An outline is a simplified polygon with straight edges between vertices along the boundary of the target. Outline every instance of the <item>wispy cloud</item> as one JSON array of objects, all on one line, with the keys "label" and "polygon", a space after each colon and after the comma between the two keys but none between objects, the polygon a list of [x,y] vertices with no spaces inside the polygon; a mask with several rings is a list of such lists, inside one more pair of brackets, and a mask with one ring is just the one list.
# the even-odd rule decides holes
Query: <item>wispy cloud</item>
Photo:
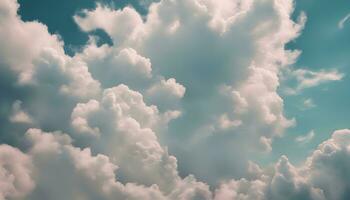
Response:
[{"label": "wispy cloud", "polygon": [[341,73],[336,69],[314,71],[303,69],[297,69],[297,70],[289,72],[290,74],[289,73],[290,78],[295,80],[297,81],[297,85],[293,88],[287,88],[286,91],[287,94],[292,95],[298,94],[300,92],[305,89],[319,86],[321,84],[334,81],[338,81],[342,80],[345,75],[345,74]]},{"label": "wispy cloud", "polygon": [[339,21],[338,26],[339,29],[343,29],[344,28],[344,24],[350,19],[350,13],[348,14],[343,18]]},{"label": "wispy cloud", "polygon": [[341,80],[344,76],[345,75],[339,72],[335,69],[327,71],[326,70],[322,70],[317,72],[303,69],[299,69],[294,72],[296,76],[296,79],[299,81],[298,90],[302,90],[303,89],[317,86],[322,83],[333,81],[337,81]]},{"label": "wispy cloud", "polygon": [[314,130],[311,130],[310,132],[305,135],[299,136],[295,138],[295,141],[300,144],[305,144],[309,142],[314,138],[315,134]]},{"label": "wispy cloud", "polygon": [[303,103],[303,109],[305,109],[303,110],[312,108],[316,107],[316,105],[313,100],[314,99],[308,98],[304,100]]}]

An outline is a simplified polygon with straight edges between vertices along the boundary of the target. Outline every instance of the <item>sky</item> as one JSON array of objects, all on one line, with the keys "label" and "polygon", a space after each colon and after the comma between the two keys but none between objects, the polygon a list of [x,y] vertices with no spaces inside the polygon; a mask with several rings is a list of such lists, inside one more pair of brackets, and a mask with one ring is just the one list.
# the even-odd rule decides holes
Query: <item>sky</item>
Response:
[{"label": "sky", "polygon": [[0,200],[43,199],[75,199],[224,200],[345,200],[350,198],[350,144],[349,109],[350,95],[348,91],[350,54],[350,4],[345,0],[330,1],[326,0],[114,0],[1,0],[0,5]]}]

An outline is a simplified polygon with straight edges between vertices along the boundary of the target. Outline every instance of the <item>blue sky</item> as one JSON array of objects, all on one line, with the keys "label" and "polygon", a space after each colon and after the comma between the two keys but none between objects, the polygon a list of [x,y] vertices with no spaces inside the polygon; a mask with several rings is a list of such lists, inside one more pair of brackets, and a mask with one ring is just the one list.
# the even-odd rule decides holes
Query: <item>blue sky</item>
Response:
[{"label": "blue sky", "polygon": [[239,200],[310,199],[347,199],[350,195],[349,171],[350,167],[349,93],[350,33],[350,4],[345,0],[162,0],[153,3],[149,0],[61,0],[4,0],[0,5],[0,135],[0,186],[0,199],[149,199],[192,200],[197,199],[218,200],[235,199]]}]

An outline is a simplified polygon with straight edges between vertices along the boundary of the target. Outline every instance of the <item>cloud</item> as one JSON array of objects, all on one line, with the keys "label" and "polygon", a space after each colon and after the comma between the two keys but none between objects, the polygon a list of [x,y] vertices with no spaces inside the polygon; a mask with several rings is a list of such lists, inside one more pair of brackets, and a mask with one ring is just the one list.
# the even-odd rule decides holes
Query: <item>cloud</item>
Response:
[{"label": "cloud", "polygon": [[[29,129],[25,136],[30,143],[30,148],[26,154],[17,149],[6,145],[0,145],[0,172],[4,172],[0,182],[3,186],[0,194],[5,198],[12,197],[22,198],[27,195],[26,199],[34,199],[50,193],[50,199],[71,198],[81,198],[90,199],[95,197],[101,199],[141,199],[211,199],[212,194],[210,193],[207,185],[196,181],[192,175],[178,182],[168,195],[154,184],[147,187],[130,183],[124,184],[117,179],[120,168],[108,156],[101,154],[93,155],[90,148],[81,149],[73,146],[71,138],[67,135],[60,132],[47,133],[37,129]],[[291,164],[286,156],[282,156],[272,169],[262,170],[258,167],[249,168],[256,175],[248,179],[231,180],[224,182],[215,190],[214,199],[262,199],[319,199],[343,199],[347,196],[348,180],[343,174],[349,169],[347,147],[349,146],[350,130],[336,130],[331,138],[322,143],[300,167],[296,167]],[[19,177],[13,180],[12,176]]]},{"label": "cloud", "polygon": [[[126,85],[120,85],[116,87],[107,89],[103,93],[101,101],[91,100],[84,104],[78,104],[72,114],[72,123],[74,128],[81,134],[91,134],[95,137],[89,145],[94,150],[109,156],[119,167],[120,174],[123,181],[131,182],[135,182],[149,186],[153,184],[157,184],[161,191],[167,194],[178,187],[177,185],[183,185],[182,181],[178,174],[177,167],[177,161],[175,157],[168,154],[167,150],[162,148],[158,141],[156,134],[153,130],[157,129],[154,125],[159,125],[163,116],[155,106],[147,106],[143,101],[141,93],[130,90]],[[108,118],[111,121],[103,121]]]},{"label": "cloud", "polygon": [[[89,141],[88,145],[93,147],[111,157],[119,160],[124,159],[136,162],[130,166],[140,167],[144,166],[143,159],[158,163],[161,168],[161,161],[166,153],[161,147],[153,130],[157,130],[162,123],[166,123],[170,119],[167,113],[159,113],[158,109],[154,106],[147,106],[143,101],[143,97],[140,93],[130,90],[126,85],[119,85],[117,87],[106,89],[101,100],[91,100],[86,103],[81,103],[76,106],[72,113],[72,126],[80,136],[89,138],[92,136],[93,141]],[[139,176],[152,176],[151,174],[145,173],[137,169],[141,174],[136,174],[134,170],[122,164],[120,169],[132,174],[130,177]],[[130,149],[131,154],[127,154],[126,149]],[[170,157],[170,161],[175,158]],[[177,166],[172,164],[173,168]],[[152,169],[155,171],[158,169]]]},{"label": "cloud", "polygon": [[12,106],[12,112],[13,112],[11,116],[10,117],[10,122],[15,123],[25,123],[29,124],[33,123],[33,119],[24,111],[22,110],[21,106],[22,102],[17,100],[17,101],[14,102]]},{"label": "cloud", "polygon": [[0,199],[4,200],[9,198],[14,199],[19,199],[24,198],[27,194],[31,192],[35,185],[35,184],[31,177],[32,164],[29,156],[23,153],[17,149],[8,145],[2,144],[0,147]]},{"label": "cloud", "polygon": [[[221,152],[245,152],[252,151],[251,147],[258,151],[269,150],[274,137],[281,136],[286,128],[294,124],[294,119],[287,119],[284,115],[282,98],[278,95],[277,90],[279,83],[279,70],[295,61],[299,52],[286,50],[283,46],[298,36],[306,19],[303,13],[297,22],[292,21],[290,16],[293,11],[293,1],[287,1],[185,1],[180,1],[161,1],[150,6],[148,15],[143,18],[135,11],[129,7],[119,10],[114,10],[102,5],[97,5],[96,9],[83,11],[83,15],[76,15],[74,19],[83,31],[91,32],[96,29],[103,29],[112,39],[116,49],[133,48],[141,55],[150,59],[154,76],[172,77],[186,89],[186,93],[177,105],[167,103],[178,98],[172,95],[162,95],[159,89],[169,78],[160,79],[160,83],[153,82],[145,96],[145,101],[153,103],[163,111],[166,107],[181,110],[182,115],[171,124],[165,134],[160,134],[162,139],[184,164],[185,174],[193,173],[214,182],[222,176],[230,175],[239,176],[245,168],[235,162],[235,158],[219,164],[235,170],[223,172],[213,175],[198,172],[198,167],[204,171],[216,171],[217,163],[209,161],[208,157],[202,155],[210,155],[214,159],[218,146],[222,148]],[[244,108],[231,97],[231,93],[237,94],[248,105]],[[221,129],[218,122],[241,122],[239,127],[228,129],[228,125],[233,123],[221,123]],[[222,87],[231,88],[224,93],[220,91]],[[199,161],[194,166],[192,157],[196,157]],[[158,97],[150,92],[156,88]],[[236,110],[245,110],[237,115]],[[225,114],[228,120],[222,120]],[[261,98],[256,98],[257,92]]]},{"label": "cloud", "polygon": [[313,100],[314,99],[308,98],[304,100],[303,103],[303,109],[308,109],[316,107],[316,105]]},{"label": "cloud", "polygon": [[[166,174],[191,174],[213,184],[226,177],[241,177],[247,174],[249,155],[269,151],[274,138],[282,136],[285,129],[295,124],[294,119],[289,119],[284,115],[283,100],[277,92],[280,70],[295,61],[298,53],[285,49],[285,45],[299,35],[305,21],[303,14],[298,21],[292,21],[293,1],[200,1],[163,1],[151,5],[147,16],[143,17],[130,7],[116,10],[100,4],[94,10],[85,10],[73,17],[82,30],[88,32],[101,28],[113,39],[113,45],[98,46],[92,40],[72,57],[64,54],[63,43],[59,36],[48,33],[46,26],[38,22],[23,22],[17,14],[16,1],[8,0],[2,10],[13,9],[5,12],[1,22],[0,38],[10,38],[2,41],[1,66],[2,74],[11,74],[11,79],[3,85],[10,94],[7,101],[1,102],[4,107],[9,107],[16,100],[23,102],[22,107],[36,123],[30,126],[48,131],[60,130],[75,138],[78,146],[90,147],[94,151],[116,159],[120,168],[120,178],[148,185],[158,183],[163,189],[174,187],[178,178],[168,179]],[[5,122],[6,126],[7,137],[21,138],[27,127],[19,127]],[[128,169],[123,161],[132,157],[135,169]],[[4,110],[2,114],[8,119],[12,111]],[[129,157],[123,153],[127,149],[135,151]],[[21,31],[16,39],[11,39],[17,29]],[[178,172],[176,159],[182,164]],[[169,146],[170,155],[162,146]],[[157,175],[162,169],[166,175]],[[143,159],[153,161],[146,164]],[[226,170],[216,170],[218,166]],[[142,135],[146,141],[139,140]]]},{"label": "cloud", "polygon": [[315,134],[314,130],[311,130],[310,132],[303,136],[299,136],[295,138],[295,140],[297,143],[304,144],[309,142],[314,138]]},{"label": "cloud", "polygon": [[100,154],[93,156],[89,148],[82,149],[73,147],[69,136],[59,132],[50,133],[44,132],[38,129],[30,129],[26,134],[27,139],[29,140],[32,146],[28,153],[30,154],[34,163],[34,173],[33,178],[36,182],[36,186],[34,190],[31,194],[28,199],[36,199],[44,197],[51,199],[78,199],[82,198],[87,199],[112,199],[116,198],[121,199],[152,199],[152,197],[159,199],[163,195],[155,188],[149,188],[138,186],[134,184],[123,185],[115,179],[116,175],[117,166],[111,162],[107,156]]},{"label": "cloud", "polygon": [[295,167],[289,162],[287,157],[283,156],[280,159],[275,165],[272,173],[267,171],[261,174],[259,179],[248,180],[244,179],[238,180],[232,180],[220,186],[216,193],[218,199],[270,199],[304,199],[321,200],[330,199],[346,199],[349,194],[348,192],[349,186],[348,178],[345,174],[349,167],[348,159],[349,154],[348,152],[350,131],[346,129],[335,131],[329,139],[320,144],[317,148],[300,167]]},{"label": "cloud", "polygon": [[72,139],[66,134],[59,132],[44,132],[39,129],[29,129],[25,136],[30,145],[28,152],[24,153],[17,149],[6,145],[0,145],[0,182],[1,186],[0,195],[1,199],[38,199],[42,198],[51,199],[114,199],[147,199],[151,200],[180,199],[210,199],[211,195],[207,185],[196,181],[194,177],[190,176],[177,183],[176,189],[167,195],[160,191],[157,185],[152,184],[148,187],[133,183],[125,183],[120,182],[116,179],[119,169],[108,157],[102,154],[93,155],[90,148],[81,149],[72,145]]},{"label": "cloud", "polygon": [[350,14],[348,14],[338,22],[338,27],[339,29],[343,29],[344,28],[344,24],[350,19]]},{"label": "cloud", "polygon": [[290,76],[296,80],[298,85],[294,88],[288,88],[287,91],[288,94],[296,94],[300,92],[305,89],[309,88],[316,87],[322,84],[334,81],[341,81],[345,75],[344,74],[339,72],[335,69],[327,70],[314,71],[303,69],[298,69],[294,71],[292,71]]},{"label": "cloud", "polygon": [[326,199],[346,199],[349,194],[348,190],[349,186],[348,177],[346,176],[346,172],[349,167],[348,158],[349,160],[349,155],[348,151],[350,130],[349,132],[348,128],[343,130],[338,130],[333,133],[331,138],[320,144],[316,151],[308,158],[306,166],[309,171],[310,178],[310,182],[323,190],[325,195]]},{"label": "cloud", "polygon": [[159,109],[174,108],[178,107],[179,101],[184,97],[186,89],[184,86],[176,82],[177,81],[173,78],[169,78],[171,79],[165,80],[161,79],[161,80],[157,82],[148,88],[146,92],[146,97],[148,101],[157,106]]},{"label": "cloud", "polygon": [[232,120],[228,118],[227,114],[223,114],[222,117],[221,115],[218,121],[218,124],[219,128],[224,129],[233,128],[231,127],[236,127],[240,126],[242,122],[239,120]]},{"label": "cloud", "polygon": [[174,96],[174,98],[181,98],[184,96],[185,92],[185,87],[180,84],[178,84],[174,78],[171,78],[167,80],[161,80],[159,84],[152,86],[154,87],[149,88],[148,93],[151,95],[155,95],[159,93],[169,93],[166,95]]},{"label": "cloud", "polygon": [[[18,4],[16,0],[7,0],[1,2],[0,7],[0,43],[1,47],[0,52],[1,96],[0,107],[2,132],[6,132],[9,134],[1,134],[2,142],[9,142],[12,144],[18,144],[27,128],[32,127],[45,127],[52,130],[69,130],[69,116],[76,103],[92,98],[99,95],[101,91],[99,82],[92,78],[86,63],[65,54],[60,36],[49,33],[46,25],[35,21],[24,22],[17,14]],[[12,110],[11,109],[15,101],[21,102],[19,107],[16,102]],[[20,124],[10,122],[25,122]]]},{"label": "cloud", "polygon": [[220,187],[216,192],[215,199],[219,200],[223,199],[254,200],[263,200],[267,199],[272,200],[283,199],[287,200],[292,199],[325,199],[321,189],[315,188],[308,184],[307,180],[299,174],[299,169],[293,166],[289,161],[287,157],[282,156],[279,160],[274,166],[272,174],[261,174],[261,177],[259,179],[251,180],[244,179],[236,180],[232,180],[226,183],[223,183]]},{"label": "cloud", "polygon": [[[142,16],[129,6],[118,10],[99,4],[92,10],[84,10],[73,18],[81,29],[87,33],[101,28],[113,39],[113,45],[98,45],[92,40],[73,56],[65,55],[60,37],[49,33],[46,26],[38,22],[25,22],[17,15],[18,3],[14,0],[6,0],[0,2],[0,72],[1,94],[7,94],[1,103],[2,131],[13,147],[3,144],[0,148],[0,198],[5,199],[168,199],[179,200],[209,199],[340,199],[347,196],[348,180],[332,169],[347,171],[348,130],[336,131],[331,138],[320,145],[301,167],[294,167],[285,155],[271,168],[261,168],[250,160],[251,156],[272,151],[272,142],[277,137],[281,137],[288,127],[295,125],[295,120],[284,116],[284,101],[278,93],[281,71],[296,61],[299,51],[286,50],[285,46],[299,35],[307,18],[302,14],[296,22],[291,19],[295,3],[290,0],[256,1],[227,0],[215,1],[180,0],[176,1],[163,0],[150,6],[148,16]],[[337,71],[318,71],[297,70],[292,72],[299,83],[297,90],[313,87],[328,81],[342,80],[343,75]],[[25,128],[12,122],[27,122]],[[339,161],[345,168],[337,168]]]},{"label": "cloud", "polygon": [[85,16],[80,16],[78,15],[74,16],[74,19],[79,26],[83,31],[90,31],[95,29],[100,28],[106,31],[112,38],[116,43],[121,43],[125,40],[131,37],[136,39],[136,35],[138,31],[140,25],[142,25],[142,18],[136,10],[130,7],[126,7],[121,10],[113,10],[99,3],[93,13],[86,10],[81,11]]},{"label": "cloud", "polygon": [[301,81],[300,82],[298,86],[298,90],[317,86],[322,83],[332,81],[337,81],[341,80],[344,76],[344,75],[340,73],[336,70],[328,71],[322,71],[316,72],[299,69],[300,70],[296,70],[295,73],[297,80]]},{"label": "cloud", "polygon": [[139,88],[147,83],[152,76],[152,69],[150,59],[144,57],[138,54],[135,50],[131,48],[117,49],[104,45],[97,47],[93,40],[91,43],[86,46],[81,53],[77,54],[75,57],[80,60],[87,64],[89,71],[93,77],[101,83],[104,88],[111,87],[121,83],[130,85],[130,86]]},{"label": "cloud", "polygon": [[[50,199],[72,198],[99,199],[179,199],[212,199],[212,195],[207,185],[198,181],[192,176],[180,180],[171,191],[167,194],[156,185],[146,186],[137,185],[133,183],[122,183],[117,179],[120,168],[108,156],[101,154],[93,155],[90,148],[81,149],[73,146],[71,137],[61,132],[48,133],[38,129],[29,129],[26,134],[26,138],[30,145],[29,149],[26,154],[13,147],[6,145],[0,145],[0,167],[1,177],[0,182],[3,186],[0,191],[3,198],[15,198],[36,199],[46,195]],[[215,191],[213,198],[222,200],[227,199],[256,199],[260,200],[269,199],[308,199],[312,200],[329,199],[344,199],[348,194],[348,179],[344,174],[349,169],[347,148],[350,144],[350,130],[336,130],[330,139],[323,142],[308,158],[300,167],[296,167],[291,164],[286,156],[282,156],[272,169],[261,169],[255,165],[249,168],[255,175],[248,179],[230,180],[222,183]]]}]

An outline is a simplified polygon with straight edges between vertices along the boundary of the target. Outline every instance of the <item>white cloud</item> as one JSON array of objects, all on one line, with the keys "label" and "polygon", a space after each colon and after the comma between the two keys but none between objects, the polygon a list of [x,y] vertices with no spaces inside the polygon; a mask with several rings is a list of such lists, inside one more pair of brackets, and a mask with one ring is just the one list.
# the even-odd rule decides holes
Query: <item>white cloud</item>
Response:
[{"label": "white cloud", "polygon": [[[48,31],[46,26],[38,22],[23,22],[17,14],[18,4],[15,0],[5,0],[0,6],[1,17],[0,24],[0,38],[7,38],[0,41],[1,50],[0,51],[0,60],[1,68],[9,69],[17,75],[18,83],[24,85],[36,85],[40,87],[51,84],[61,87],[62,91],[74,96],[83,97],[90,97],[97,94],[99,87],[99,83],[92,79],[85,64],[77,61],[64,54],[63,44],[58,35],[51,35]],[[47,78],[51,76],[56,76],[49,80]]]},{"label": "white cloud", "polygon": [[2,66],[6,65],[19,74],[18,80],[22,83],[31,81],[34,71],[33,59],[37,58],[45,50],[54,50],[63,53],[62,45],[57,36],[55,35],[50,35],[47,31],[47,27],[41,23],[35,22],[31,22],[23,23],[17,14],[18,5],[17,1],[9,0],[4,0],[0,5],[1,20],[0,21],[1,28],[0,33],[0,38],[7,38],[0,41],[1,49],[0,60]]},{"label": "white cloud", "polygon": [[85,10],[81,11],[86,15],[84,17],[78,16],[79,15],[74,16],[74,20],[79,24],[80,28],[84,31],[91,31],[98,28],[102,28],[104,30],[110,35],[111,35],[114,41],[119,44],[123,42],[129,38],[137,39],[137,35],[139,30],[142,25],[142,19],[140,15],[133,8],[127,7],[121,10],[113,10],[105,6],[98,4],[95,10],[92,12]]},{"label": "white cloud", "polygon": [[243,179],[237,180],[232,180],[228,182],[222,184],[218,190],[216,190],[215,199],[219,200],[223,199],[252,200],[274,200],[283,199],[287,200],[292,199],[300,199],[325,200],[325,198],[322,190],[318,188],[315,188],[308,183],[306,178],[302,177],[298,168],[295,167],[289,162],[287,157],[283,156],[281,158],[275,165],[272,173],[268,174],[263,174],[260,178],[252,180]]},{"label": "white cloud", "polygon": [[[44,190],[52,195],[52,199],[63,198],[85,198],[90,199],[92,195],[101,199],[112,199],[117,197],[121,199],[197,199],[212,199],[211,194],[207,185],[196,181],[194,177],[190,176],[177,183],[171,192],[166,195],[155,186],[146,187],[130,183],[126,184],[117,181],[115,171],[120,172],[120,168],[113,163],[107,156],[100,154],[93,156],[89,148],[83,149],[72,146],[70,137],[61,133],[46,133],[36,129],[30,129],[26,135],[32,146],[28,153],[30,157],[9,146],[2,146],[1,149],[9,149],[0,154],[4,158],[5,152],[16,152],[22,155],[27,164],[33,162],[33,166],[29,165],[26,169],[18,168],[26,171],[28,179],[28,190],[34,192],[26,199],[36,199]],[[347,194],[347,177],[337,176],[336,169],[340,161],[343,165],[345,171],[348,167],[345,162],[347,158],[344,154],[349,143],[350,130],[340,130],[335,132],[331,138],[320,145],[301,167],[297,168],[290,163],[284,155],[275,165],[273,171],[261,171],[258,166],[249,169],[257,172],[252,179],[231,180],[223,183],[216,189],[214,199],[222,200],[229,199],[247,200],[284,199],[343,199]],[[7,161],[8,165],[18,163],[21,157],[11,155],[12,160]],[[82,180],[86,181],[82,186],[78,183]],[[49,173],[51,176],[42,176]]]},{"label": "white cloud", "polygon": [[340,73],[336,70],[328,71],[324,71],[322,70],[318,72],[316,72],[305,70],[299,69],[294,72],[296,76],[296,79],[300,81],[299,85],[298,86],[298,90],[305,89],[305,88],[314,87],[322,83],[332,81],[337,81],[341,80],[344,76],[344,75]]},{"label": "white cloud", "polygon": [[335,69],[327,70],[314,71],[303,69],[298,69],[296,70],[291,72],[290,76],[296,80],[298,85],[294,88],[287,88],[287,93],[292,95],[295,94],[299,93],[303,90],[309,88],[316,87],[322,84],[334,81],[341,81],[345,75],[344,74],[339,72]]},{"label": "white cloud", "polygon": [[181,98],[184,96],[185,92],[185,87],[178,83],[176,81],[174,78],[171,78],[167,80],[162,80],[157,84],[151,87],[148,91],[149,95],[156,95],[160,93],[167,93],[163,95],[169,95],[174,97],[175,98]]},{"label": "white cloud", "polygon": [[24,198],[27,194],[31,192],[35,185],[35,184],[31,177],[31,172],[32,164],[29,156],[23,153],[17,149],[8,145],[2,144],[0,147],[0,200],[11,199],[19,199]]},{"label": "white cloud", "polygon": [[263,200],[267,199],[271,200],[278,199],[306,199],[315,200],[338,199],[346,199],[349,194],[349,180],[346,174],[350,167],[348,160],[349,156],[348,148],[350,144],[350,130],[336,130],[329,139],[320,144],[317,148],[300,167],[296,167],[291,164],[286,156],[282,156],[279,161],[275,164],[273,172],[265,170],[258,179],[248,180],[244,179],[236,180],[232,180],[222,184],[216,191],[216,199],[242,199],[246,200],[255,199]]},{"label": "white cloud", "polygon": [[303,109],[308,109],[316,107],[316,105],[313,100],[314,99],[308,98],[304,100],[303,103]]},{"label": "white cloud", "polygon": [[230,118],[226,115],[228,114],[223,114],[223,116],[222,114],[218,120],[218,122],[219,128],[224,129],[228,129],[233,127],[237,127],[241,125],[243,123],[239,120],[234,120],[228,119]]},{"label": "white cloud", "polygon": [[25,136],[30,145],[28,152],[24,153],[17,149],[7,145],[0,145],[0,187],[0,199],[39,199],[43,198],[56,200],[61,199],[104,199],[108,200],[117,199],[125,199],[136,200],[140,199],[151,200],[164,200],[171,199],[176,200],[181,199],[185,200],[196,199],[211,199],[211,194],[207,185],[196,181],[195,177],[191,176],[177,182],[176,187],[168,194],[164,194],[157,185],[146,186],[129,182],[123,183],[116,179],[119,173],[119,167],[112,162],[108,156],[101,154],[93,155],[90,148],[81,149],[73,146],[71,138],[66,134],[59,132],[44,132],[39,129],[29,129]]},{"label": "white cloud", "polygon": [[[121,171],[120,166],[115,164],[108,156],[101,154],[93,155],[90,148],[81,149],[73,146],[71,138],[67,135],[59,132],[48,133],[37,129],[30,129],[25,135],[31,145],[29,152],[25,154],[15,148],[5,145],[0,146],[0,171],[1,177],[0,182],[3,186],[0,191],[4,198],[11,197],[25,197],[25,199],[36,199],[45,192],[50,192],[50,199],[73,198],[81,198],[90,199],[94,197],[101,199],[181,199],[212,199],[212,195],[207,185],[199,182],[192,176],[179,181],[175,185],[168,193],[163,191],[155,185],[149,186],[143,186],[130,183],[125,184],[120,182],[116,178]],[[322,143],[300,167],[296,167],[291,164],[286,156],[282,156],[272,169],[261,170],[256,164],[249,168],[254,175],[248,179],[230,180],[222,183],[215,191],[214,199],[220,200],[231,199],[246,200],[301,199],[319,200],[332,199],[344,199],[348,194],[348,177],[343,176],[350,166],[347,161],[349,154],[347,149],[350,143],[350,130],[339,130],[334,132],[331,138]],[[21,178],[12,179],[13,176]],[[82,185],[80,181],[85,181]]]},{"label": "white cloud", "polygon": [[295,140],[297,143],[304,144],[309,142],[314,138],[315,134],[314,130],[312,130],[305,135],[299,136],[295,138]]},{"label": "white cloud", "polygon": [[152,69],[150,59],[144,57],[138,54],[136,50],[129,48],[118,49],[104,45],[97,47],[92,40],[91,43],[86,46],[83,51],[75,56],[77,59],[81,60],[86,63],[91,74],[96,79],[101,83],[103,87],[111,87],[121,83],[129,85],[133,87],[139,87],[145,84],[152,76]]},{"label": "white cloud", "polygon": [[[262,169],[249,160],[249,155],[271,151],[273,139],[283,135],[285,129],[295,124],[294,119],[289,119],[284,115],[283,100],[277,92],[280,82],[279,74],[283,68],[295,62],[299,52],[286,50],[285,45],[299,35],[306,19],[304,13],[296,23],[291,18],[294,2],[290,0],[256,1],[230,0],[183,0],[173,1],[165,0],[151,5],[149,14],[143,19],[133,8],[127,7],[121,10],[114,10],[102,5],[73,18],[84,32],[102,29],[111,36],[114,44],[98,46],[92,41],[73,57],[66,55],[59,36],[49,34],[46,26],[38,22],[23,22],[17,14],[18,4],[13,0],[0,1],[0,70],[10,77],[4,88],[12,94],[22,94],[20,100],[24,106],[15,102],[14,109],[4,113],[15,121],[33,121],[48,132],[37,129],[29,129],[25,135],[26,141],[22,151],[6,145],[0,145],[0,198],[47,199],[169,199],[177,200],[208,199],[342,199],[349,195],[348,177],[339,176],[337,170],[345,174],[348,170],[348,130],[336,131],[330,139],[321,144],[301,167],[292,166],[287,157],[282,156],[272,169]],[[336,71],[318,71],[297,70],[292,73],[299,82],[298,90],[316,86],[324,82],[341,80],[344,75]],[[209,184],[221,182],[214,193],[210,191]],[[8,97],[11,104],[18,98],[14,95]],[[312,139],[312,134],[298,140],[305,141]],[[172,146],[170,154],[164,144]],[[9,102],[5,101],[0,104],[8,107]],[[14,125],[8,125],[10,130],[16,130]]]},{"label": "white cloud", "polygon": [[[153,80],[152,84],[142,88],[129,86],[145,94],[145,101],[156,104],[161,111],[172,109],[181,111],[181,115],[168,130],[168,134],[162,135],[165,144],[173,145],[170,149],[175,149],[177,155],[192,155],[187,158],[181,156],[182,163],[189,168],[185,173],[195,173],[199,167],[204,171],[215,171],[217,165],[209,160],[206,155],[215,155],[216,145],[226,149],[221,152],[242,152],[255,151],[247,147],[252,147],[256,150],[269,150],[274,137],[281,136],[286,128],[294,124],[294,120],[284,117],[283,100],[277,93],[280,69],[294,62],[300,52],[285,50],[285,44],[298,36],[304,25],[306,18],[303,13],[297,22],[290,19],[293,11],[293,1],[282,1],[278,0],[270,1],[215,1],[211,0],[207,1],[171,1],[165,0],[151,5],[145,20],[135,11],[128,7],[121,10],[115,10],[99,4],[95,10],[84,10],[84,15],[76,15],[75,20],[82,30],[89,32],[98,29],[104,30],[112,39],[114,44],[112,48],[118,49],[131,48],[144,57],[148,58],[152,64],[152,72],[156,80],[172,80],[164,77],[174,77],[174,82],[182,85],[187,89],[184,97],[180,91],[175,97],[183,96],[178,103],[170,103],[164,98],[155,98],[151,91],[158,87],[156,94],[161,95],[158,85],[169,85]],[[229,121],[242,122],[240,126],[229,129],[219,127],[219,117],[226,113]],[[221,164],[233,169],[229,174],[236,176],[246,169],[230,159]],[[219,91],[222,86],[228,86],[229,92],[238,95],[242,101],[238,101]],[[215,176],[202,173],[201,176],[212,176],[218,179],[226,172],[217,172],[222,174]],[[200,161],[193,165],[191,157],[196,157]],[[236,134],[214,134],[234,132]],[[173,135],[183,135],[174,139]],[[233,123],[220,123],[225,126]],[[246,161],[242,161],[243,166],[247,165]],[[246,157],[243,153],[237,156]],[[217,141],[225,141],[221,145]],[[234,138],[239,138],[240,144]],[[240,107],[245,103],[247,107]]]},{"label": "white cloud", "polygon": [[33,119],[31,118],[29,114],[22,110],[21,106],[22,102],[18,100],[14,102],[12,106],[12,115],[10,117],[10,121],[13,123],[25,123],[29,124],[33,123]]},{"label": "white cloud", "polygon": [[350,143],[349,142],[350,131],[346,129],[342,130],[338,130],[333,133],[331,138],[327,140],[321,144],[319,146],[308,159],[306,165],[308,170],[310,170],[308,173],[310,177],[310,182],[314,185],[322,189],[327,199],[346,199],[349,194],[348,190],[349,186],[348,178],[346,174],[350,166],[348,162],[349,157],[349,153],[348,148]]},{"label": "white cloud", "polygon": [[[68,130],[70,124],[68,120],[75,103],[99,96],[101,91],[99,82],[93,79],[85,62],[69,56],[64,53],[63,43],[58,35],[53,35],[49,33],[47,27],[43,24],[36,21],[29,21],[25,22],[17,15],[18,3],[14,0],[1,1],[0,8],[0,58],[1,92],[0,110],[1,115],[13,122],[26,122],[25,126],[18,126],[18,123],[6,123],[1,120],[2,131],[7,132],[3,138],[14,138],[15,142],[28,127],[46,127],[50,129]],[[18,100],[22,102],[22,106],[18,109],[16,103],[14,109],[11,109],[12,103]]]},{"label": "white cloud", "polygon": [[343,29],[344,28],[344,24],[350,19],[350,14],[348,14],[338,22],[338,27],[339,29]]},{"label": "white cloud", "polygon": [[166,109],[176,108],[176,107],[184,96],[185,94],[186,88],[175,80],[174,78],[171,78],[167,80],[161,79],[162,80],[156,82],[151,86],[145,92],[147,100],[153,104],[157,105],[157,107],[163,110]]},{"label": "white cloud", "polygon": [[158,190],[156,186],[150,187],[145,187],[130,183],[125,185],[117,181],[115,172],[118,167],[110,161],[107,156],[100,154],[94,156],[89,148],[82,149],[72,146],[70,136],[58,132],[50,133],[43,132],[38,129],[30,129],[26,134],[27,139],[31,142],[32,146],[29,152],[34,162],[33,178],[36,182],[36,186],[33,192],[27,199],[41,199],[47,193],[49,199],[96,199],[150,199],[164,199],[162,193]]},{"label": "white cloud", "polygon": [[[72,125],[78,132],[91,134],[99,136],[90,142],[92,149],[107,155],[119,166],[119,170],[126,181],[139,183],[147,185],[157,184],[161,190],[166,194],[177,188],[179,184],[183,184],[181,179],[178,175],[176,158],[168,154],[167,150],[162,148],[154,131],[157,121],[161,120],[162,115],[160,114],[155,106],[147,106],[144,102],[141,94],[131,90],[126,85],[121,85],[116,87],[107,89],[103,93],[101,101],[91,100],[86,103],[77,105],[72,114]],[[103,119],[109,119],[107,122]]]}]

